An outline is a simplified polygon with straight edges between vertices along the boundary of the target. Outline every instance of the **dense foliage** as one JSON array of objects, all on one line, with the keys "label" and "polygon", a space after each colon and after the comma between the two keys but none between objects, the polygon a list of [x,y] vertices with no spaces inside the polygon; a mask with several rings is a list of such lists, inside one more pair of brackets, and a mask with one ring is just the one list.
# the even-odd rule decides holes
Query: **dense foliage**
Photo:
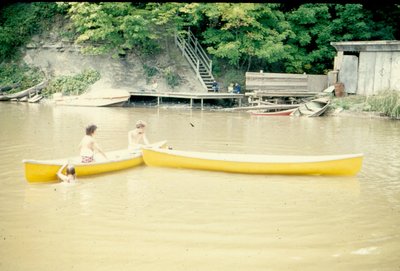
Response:
[{"label": "dense foliage", "polygon": [[2,63],[0,66],[0,86],[9,88],[9,93],[14,93],[26,89],[35,85],[41,82],[44,78],[44,74],[39,69],[34,67],[30,67],[26,64],[8,63]]},{"label": "dense foliage", "polygon": [[47,97],[54,93],[60,92],[66,95],[79,95],[86,91],[89,87],[91,85],[100,79],[100,74],[98,71],[91,69],[87,69],[81,73],[71,76],[61,76],[51,79],[47,87],[43,90],[42,94],[43,94]]},{"label": "dense foliage", "polygon": [[18,56],[18,48],[28,42],[33,34],[36,34],[47,28],[55,14],[62,12],[59,8],[56,3],[37,2],[39,3],[19,3],[13,4],[1,10],[0,15],[0,63],[6,60],[10,60],[17,56]]},{"label": "dense foliage", "polygon": [[114,2],[39,2],[12,4],[0,11],[0,62],[15,56],[16,48],[26,43],[32,34],[40,32],[55,14],[65,14],[71,21],[74,27],[74,41],[82,45],[86,53],[95,54],[111,54],[116,57],[124,56],[128,51],[148,58],[160,51],[164,42],[175,33],[190,28],[200,40],[202,45],[213,58],[216,71],[231,69],[246,71],[251,70],[263,70],[268,72],[323,73],[332,68],[333,57],[336,53],[334,48],[329,43],[333,41],[399,39],[399,31],[398,18],[400,14],[400,4],[389,4],[380,9],[360,4],[310,4],[294,5],[271,3],[187,3],[176,2],[154,3]]}]

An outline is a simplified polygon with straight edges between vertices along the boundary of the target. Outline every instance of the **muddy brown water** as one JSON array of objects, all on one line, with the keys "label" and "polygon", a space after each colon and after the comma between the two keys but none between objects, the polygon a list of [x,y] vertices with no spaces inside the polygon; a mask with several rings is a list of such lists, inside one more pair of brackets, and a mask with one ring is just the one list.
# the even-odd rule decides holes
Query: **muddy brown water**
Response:
[{"label": "muddy brown water", "polygon": [[[222,270],[398,270],[400,266],[399,252],[400,248],[400,122],[380,119],[346,117],[297,118],[252,116],[245,112],[222,112],[175,107],[145,108],[97,108],[52,106],[44,104],[0,103],[0,147],[1,151],[0,178],[0,270]],[[140,166],[133,169],[81,179],[78,184],[29,184],[24,178],[22,159],[48,159],[72,156],[78,153],[78,145],[87,124],[94,123],[98,126],[97,141],[105,151],[127,147],[127,133],[138,119],[146,120],[148,137],[152,142],[166,139],[175,149],[203,151],[264,154],[306,154],[314,155],[356,153],[363,152],[365,156],[361,172],[353,177],[251,175]]]}]

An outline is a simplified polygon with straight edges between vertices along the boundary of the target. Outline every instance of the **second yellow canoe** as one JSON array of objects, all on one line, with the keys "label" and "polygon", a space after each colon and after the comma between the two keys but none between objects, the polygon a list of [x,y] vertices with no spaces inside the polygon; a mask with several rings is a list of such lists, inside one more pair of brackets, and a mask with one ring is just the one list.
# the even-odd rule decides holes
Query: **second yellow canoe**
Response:
[{"label": "second yellow canoe", "polygon": [[278,174],[301,175],[341,175],[350,176],[355,175],[360,171],[362,164],[363,154],[328,155],[320,156],[309,156],[267,155],[241,154],[200,152],[194,152],[174,150],[144,148],[142,151],[145,164],[149,166],[171,167],[193,169],[217,171],[251,174]]}]

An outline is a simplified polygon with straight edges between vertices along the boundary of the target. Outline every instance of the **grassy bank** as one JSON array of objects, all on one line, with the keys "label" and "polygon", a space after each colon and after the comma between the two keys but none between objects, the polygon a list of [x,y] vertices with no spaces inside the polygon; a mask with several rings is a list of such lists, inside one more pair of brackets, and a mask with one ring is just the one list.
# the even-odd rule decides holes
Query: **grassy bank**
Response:
[{"label": "grassy bank", "polygon": [[361,95],[350,95],[345,97],[333,99],[331,105],[333,109],[343,108],[342,109],[354,112],[376,112],[393,119],[400,119],[400,92],[392,90],[388,90],[386,91],[382,91],[375,95],[369,97]]}]

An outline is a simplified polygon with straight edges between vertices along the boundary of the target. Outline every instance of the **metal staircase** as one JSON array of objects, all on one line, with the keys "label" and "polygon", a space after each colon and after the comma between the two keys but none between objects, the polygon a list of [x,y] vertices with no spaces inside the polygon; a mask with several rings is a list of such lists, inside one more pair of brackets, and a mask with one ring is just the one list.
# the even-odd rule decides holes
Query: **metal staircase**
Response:
[{"label": "metal staircase", "polygon": [[195,72],[199,80],[207,91],[212,91],[212,83],[214,80],[212,73],[212,62],[204,50],[199,43],[197,39],[189,29],[185,34],[175,34],[175,43],[181,51],[183,56],[185,57]]}]

